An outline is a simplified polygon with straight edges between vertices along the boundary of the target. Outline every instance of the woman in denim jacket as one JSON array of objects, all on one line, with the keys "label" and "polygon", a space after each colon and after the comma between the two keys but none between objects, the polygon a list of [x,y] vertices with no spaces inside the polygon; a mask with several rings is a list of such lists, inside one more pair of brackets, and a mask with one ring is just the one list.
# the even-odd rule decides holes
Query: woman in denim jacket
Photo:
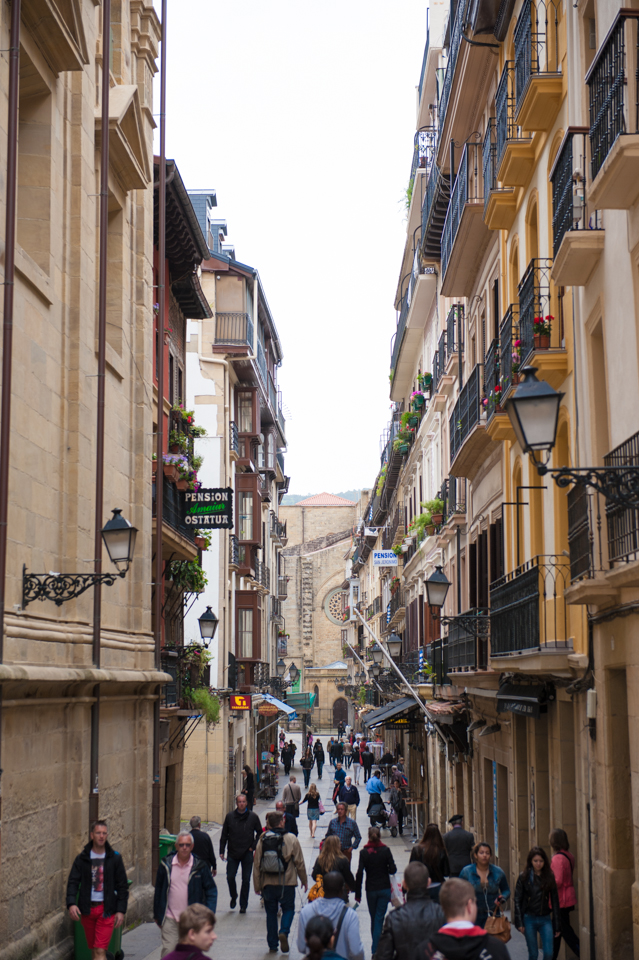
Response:
[{"label": "woman in denim jacket", "polygon": [[494,910],[497,905],[502,908],[510,893],[508,881],[503,870],[490,862],[492,855],[492,847],[486,842],[480,842],[474,848],[472,852],[474,863],[463,868],[459,876],[472,884],[476,892],[477,912],[476,925],[484,927],[488,917]]}]

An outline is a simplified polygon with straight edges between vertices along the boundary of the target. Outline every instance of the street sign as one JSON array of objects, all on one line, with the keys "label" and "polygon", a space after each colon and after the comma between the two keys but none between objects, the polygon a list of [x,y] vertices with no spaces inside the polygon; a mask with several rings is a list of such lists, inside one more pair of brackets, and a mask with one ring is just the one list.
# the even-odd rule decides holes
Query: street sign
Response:
[{"label": "street sign", "polygon": [[199,528],[214,527],[226,529],[233,529],[233,488],[202,488],[196,491],[189,491],[184,494],[185,502],[185,524],[195,526]]},{"label": "street sign", "polygon": [[398,556],[391,550],[387,551],[373,551],[373,563],[374,567],[398,567]]},{"label": "street sign", "polygon": [[265,703],[261,703],[258,708],[258,714],[262,716],[276,716],[279,712],[278,708],[275,704]]},{"label": "street sign", "polygon": [[231,710],[251,710],[251,695],[243,695],[235,694],[230,696],[229,706]]}]

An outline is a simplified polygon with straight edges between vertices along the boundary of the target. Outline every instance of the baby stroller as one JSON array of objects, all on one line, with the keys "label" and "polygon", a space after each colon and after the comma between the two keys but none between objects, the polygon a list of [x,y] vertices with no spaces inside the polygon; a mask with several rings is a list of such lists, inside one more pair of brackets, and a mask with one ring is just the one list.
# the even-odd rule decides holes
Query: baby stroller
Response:
[{"label": "baby stroller", "polygon": [[369,817],[371,826],[378,826],[381,828],[389,828],[392,836],[397,836],[398,830],[398,820],[396,812],[391,808],[389,812],[381,798],[377,799],[372,797],[367,810]]}]

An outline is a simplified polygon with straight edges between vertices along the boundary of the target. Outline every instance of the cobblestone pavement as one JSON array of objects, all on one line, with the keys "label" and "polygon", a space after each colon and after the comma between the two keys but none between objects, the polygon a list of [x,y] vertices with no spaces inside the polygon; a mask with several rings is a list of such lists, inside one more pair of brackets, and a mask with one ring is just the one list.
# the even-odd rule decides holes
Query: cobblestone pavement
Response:
[{"label": "cobblestone pavement", "polygon": [[[218,905],[216,931],[217,938],[209,955],[217,960],[260,960],[273,956],[268,954],[265,914],[252,887],[247,914],[239,915],[239,907],[231,911],[224,864],[218,857]],[[299,838],[309,875],[319,851],[319,845],[326,832],[334,810],[332,799],[332,769],[328,763],[324,768],[322,781],[316,779],[316,769],[311,773],[311,782],[317,782],[326,810],[319,821],[315,840],[311,840],[305,805],[301,809],[299,820]],[[146,923],[123,935],[123,949],[126,960],[160,960],[160,932],[154,923]],[[391,848],[400,876],[408,862],[414,839],[410,826],[404,828],[404,835],[393,838],[387,830],[383,831],[382,840]],[[370,919],[364,898],[358,910],[362,940],[368,957],[371,949]],[[306,899],[299,886],[296,896],[296,914],[289,939],[291,960],[298,960],[301,956],[296,948],[297,916]],[[361,802],[358,809],[357,823],[365,843],[369,822],[366,812],[368,797],[360,781]],[[513,940],[507,945],[513,960],[528,960],[524,939],[513,927]],[[273,809],[275,801],[257,800],[254,809],[264,824],[266,812]],[[209,824],[202,827],[210,832],[217,857],[221,825]],[[292,769],[304,794],[303,774],[299,764]],[[301,734],[291,734],[298,744],[296,760],[300,758]],[[281,792],[287,780],[280,767],[279,787]],[[358,853],[354,853],[352,866],[355,873]],[[325,745],[331,734],[319,737]]]}]

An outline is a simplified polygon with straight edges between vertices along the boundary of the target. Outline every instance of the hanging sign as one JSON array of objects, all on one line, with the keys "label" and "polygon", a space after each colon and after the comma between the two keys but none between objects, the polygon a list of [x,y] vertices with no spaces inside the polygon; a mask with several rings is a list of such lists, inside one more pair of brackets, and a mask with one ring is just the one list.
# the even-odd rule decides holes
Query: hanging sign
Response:
[{"label": "hanging sign", "polygon": [[274,704],[266,703],[261,703],[258,708],[258,714],[265,717],[276,716],[279,712],[278,707]]},{"label": "hanging sign", "polygon": [[373,563],[374,567],[398,567],[398,556],[391,550],[389,551],[373,551]]},{"label": "hanging sign", "polygon": [[185,510],[184,524],[195,526],[199,528],[214,527],[226,529],[233,529],[233,488],[201,488],[196,491],[189,491],[184,494]]},{"label": "hanging sign", "polygon": [[230,696],[229,705],[230,709],[239,711],[250,710],[251,708],[251,695],[241,695],[235,694]]}]

